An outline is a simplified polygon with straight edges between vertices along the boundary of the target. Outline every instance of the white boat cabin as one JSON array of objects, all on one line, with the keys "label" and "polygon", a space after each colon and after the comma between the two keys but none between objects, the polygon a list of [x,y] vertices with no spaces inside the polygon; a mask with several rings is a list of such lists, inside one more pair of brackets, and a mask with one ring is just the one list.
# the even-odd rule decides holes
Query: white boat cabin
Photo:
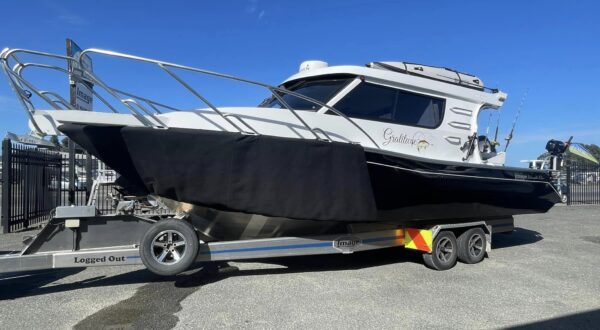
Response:
[{"label": "white boat cabin", "polygon": [[[404,154],[449,161],[464,161],[496,165],[504,165],[504,152],[496,152],[494,143],[484,136],[478,136],[469,156],[469,143],[477,129],[477,116],[485,108],[497,109],[502,105],[508,95],[496,90],[486,90],[480,78],[448,69],[401,62],[373,62],[364,67],[354,66],[330,66],[320,61],[308,61],[301,64],[299,72],[286,80],[282,86],[289,90],[308,96],[336,109],[354,120],[371,136],[382,149]],[[329,109],[290,95],[281,95],[286,103],[295,109],[336,116]],[[272,108],[283,108],[281,102],[272,96],[260,105]],[[356,137],[366,147],[371,147],[368,142]]]}]

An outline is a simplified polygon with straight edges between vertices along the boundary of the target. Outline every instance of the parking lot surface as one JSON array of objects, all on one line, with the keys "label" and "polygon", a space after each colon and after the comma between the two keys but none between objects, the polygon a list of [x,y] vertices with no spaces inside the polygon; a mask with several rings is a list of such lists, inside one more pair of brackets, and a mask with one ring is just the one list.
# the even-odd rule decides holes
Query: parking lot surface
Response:
[{"label": "parking lot surface", "polygon": [[[425,268],[418,253],[399,248],[343,255],[283,258],[246,262],[231,262],[217,270],[197,268],[172,278],[160,278],[139,267],[110,267],[45,271],[30,275],[11,275],[0,279],[0,324],[3,329],[25,328],[34,329],[117,329],[150,328],[156,329],[241,328],[501,328],[517,327],[592,328],[600,325],[600,206],[556,206],[548,214],[517,216],[515,233],[494,235],[492,252],[482,263],[474,265],[459,264],[449,271],[438,272]],[[23,234],[0,235],[0,251],[10,251]]]}]

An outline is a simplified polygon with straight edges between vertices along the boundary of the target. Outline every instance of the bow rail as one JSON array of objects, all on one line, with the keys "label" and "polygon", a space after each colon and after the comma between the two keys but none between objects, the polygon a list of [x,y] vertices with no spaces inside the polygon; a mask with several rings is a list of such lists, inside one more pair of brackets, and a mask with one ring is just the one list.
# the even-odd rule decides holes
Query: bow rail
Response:
[{"label": "bow rail", "polygon": [[[144,126],[158,128],[169,128],[157,115],[162,113],[161,108],[170,111],[188,111],[114,88],[103,81],[96,73],[84,69],[83,60],[86,56],[97,55],[112,57],[153,64],[157,66],[180,85],[233,127],[240,133],[256,135],[261,134],[237,115],[224,112],[211,102],[176,73],[176,69],[239,82],[267,89],[280,103],[289,112],[318,140],[331,141],[330,137],[317,127],[311,127],[281,96],[286,94],[306,101],[328,110],[343,118],[362,133],[376,148],[380,148],[373,138],[353,120],[333,107],[309,97],[283,88],[235,76],[198,68],[128,54],[95,48],[84,49],[74,57],[24,49],[10,49],[6,48],[0,54],[0,65],[6,75],[11,86],[24,108],[34,128],[38,133],[42,132],[36,122],[33,113],[36,108],[31,99],[33,93],[55,110],[78,110],[57,93],[41,90],[23,77],[24,69],[33,68],[49,69],[67,74],[73,82],[87,82],[99,87],[130,111],[133,116]],[[65,61],[67,67],[42,63],[20,61],[19,54],[31,55]],[[112,112],[119,113],[115,106],[95,90],[91,88],[91,93]],[[13,60],[15,64],[11,69],[10,65]],[[71,70],[66,68],[73,67],[77,69]]]}]

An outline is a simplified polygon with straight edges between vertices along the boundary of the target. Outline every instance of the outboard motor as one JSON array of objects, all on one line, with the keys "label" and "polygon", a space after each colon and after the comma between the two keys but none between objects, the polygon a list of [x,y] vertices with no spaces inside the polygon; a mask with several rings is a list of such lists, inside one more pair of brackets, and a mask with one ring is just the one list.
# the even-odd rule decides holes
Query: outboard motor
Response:
[{"label": "outboard motor", "polygon": [[553,179],[553,183],[555,187],[561,196],[563,203],[567,203],[568,201],[569,192],[567,187],[562,180],[561,171],[563,165],[563,161],[564,155],[568,150],[571,144],[573,137],[571,136],[568,141],[564,142],[557,140],[552,139],[548,141],[546,145],[546,149],[550,155],[550,163],[551,175]]},{"label": "outboard motor", "polygon": [[552,139],[547,142],[546,146],[546,150],[553,156],[558,156],[564,154],[568,148],[568,144],[564,142]]},{"label": "outboard motor", "polygon": [[546,149],[551,156],[551,163],[550,165],[552,170],[556,171],[560,171],[563,164],[563,157],[570,145],[573,137],[569,137],[571,138],[566,142],[558,141],[553,139],[548,141],[546,145]]}]

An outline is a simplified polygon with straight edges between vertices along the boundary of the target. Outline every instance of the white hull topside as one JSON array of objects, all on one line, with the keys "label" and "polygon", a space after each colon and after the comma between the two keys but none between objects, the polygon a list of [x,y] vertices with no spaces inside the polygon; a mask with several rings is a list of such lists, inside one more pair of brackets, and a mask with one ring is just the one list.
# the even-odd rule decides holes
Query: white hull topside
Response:
[{"label": "white hull topside", "polygon": [[[455,105],[449,104],[440,127],[433,130],[390,123],[358,119],[351,119],[377,142],[377,146],[362,132],[350,122],[338,115],[325,113],[324,108],[320,111],[299,111],[295,112],[312,128],[323,130],[331,140],[342,142],[356,142],[369,149],[380,149],[396,153],[437,160],[461,162],[466,153],[459,148],[467,141],[471,131],[477,127],[476,118],[473,118],[473,111],[466,110]],[[288,110],[258,107],[244,107],[226,108],[218,108],[223,113],[234,115],[229,118],[244,131],[252,134],[252,129],[262,135],[296,138],[315,139],[314,135]],[[43,134],[54,135],[60,134],[57,129],[62,123],[100,124],[132,126],[146,126],[133,115],[129,114],[67,110],[62,111],[50,110],[37,110],[32,114]],[[154,115],[168,127],[221,131],[240,132],[233,125],[211,109],[200,109],[202,110],[171,112]],[[504,161],[504,153],[500,153],[495,158],[488,161],[489,165],[502,165]],[[468,163],[481,163],[482,161],[477,152],[469,158]],[[151,116],[146,116],[147,121],[156,122]],[[320,138],[327,138],[323,134]],[[238,120],[236,116],[243,120]]]}]

